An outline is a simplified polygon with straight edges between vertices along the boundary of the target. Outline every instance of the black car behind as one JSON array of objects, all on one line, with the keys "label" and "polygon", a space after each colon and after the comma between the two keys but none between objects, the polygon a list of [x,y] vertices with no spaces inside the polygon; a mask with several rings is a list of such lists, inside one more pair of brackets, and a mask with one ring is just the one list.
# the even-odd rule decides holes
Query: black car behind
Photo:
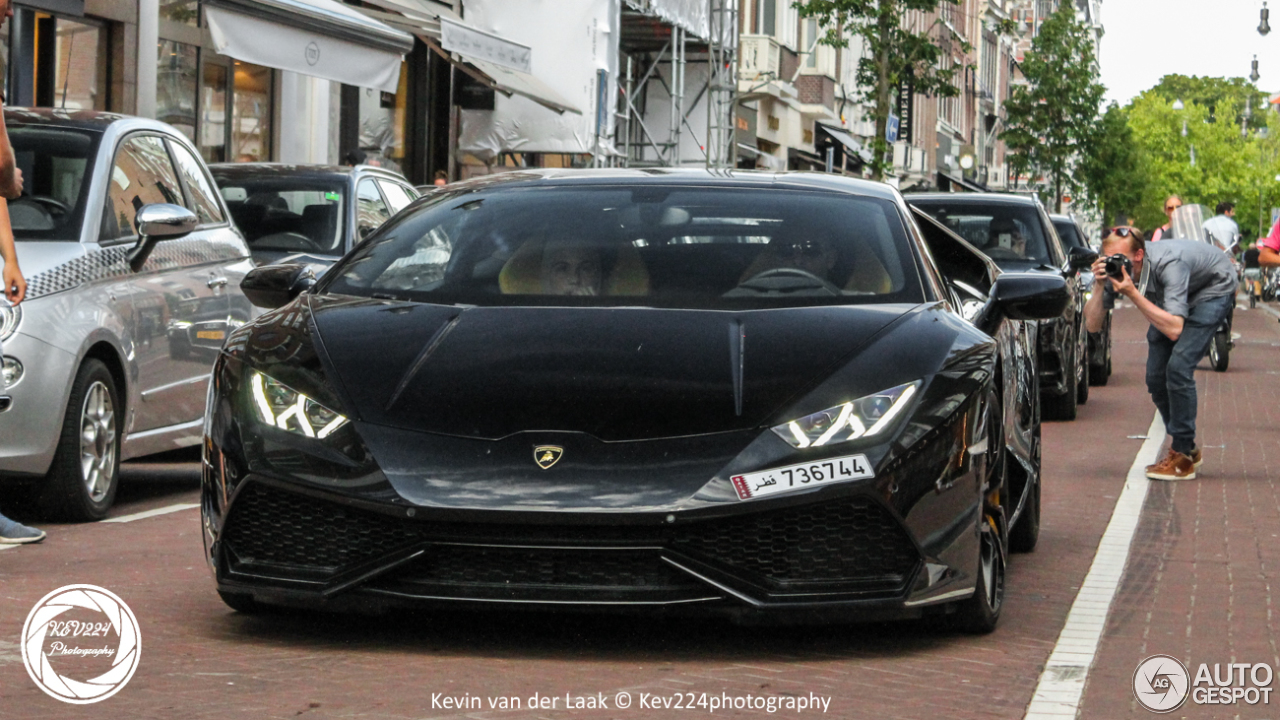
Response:
[{"label": "black car behind", "polygon": [[1067,278],[1071,299],[1060,316],[1040,323],[1038,346],[1039,379],[1046,419],[1075,420],[1078,405],[1087,401],[1089,389],[1089,364],[1087,360],[1087,335],[1083,315],[1084,296],[1075,270],[1070,269],[1065,251],[1043,206],[1032,196],[978,193],[954,194],[929,193],[908,195],[908,202],[934,217],[982,251],[1006,271],[1043,273]]},{"label": "black car behind", "polygon": [[[1088,372],[1089,384],[1096,386],[1106,386],[1111,374],[1111,357],[1112,351],[1111,328],[1111,311],[1107,310],[1101,331],[1094,333],[1088,333],[1088,354],[1089,362]],[[1084,231],[1073,216],[1052,214],[1050,218],[1065,249],[1070,253],[1073,248],[1090,252],[1096,251],[1086,241]],[[1086,298],[1093,291],[1094,277],[1091,272],[1080,272],[1079,276]]]}]

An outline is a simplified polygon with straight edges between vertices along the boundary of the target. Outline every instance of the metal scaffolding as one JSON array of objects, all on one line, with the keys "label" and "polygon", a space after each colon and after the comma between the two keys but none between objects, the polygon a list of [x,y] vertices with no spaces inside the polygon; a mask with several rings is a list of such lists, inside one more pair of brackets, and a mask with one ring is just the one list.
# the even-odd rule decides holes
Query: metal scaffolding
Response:
[{"label": "metal scaffolding", "polygon": [[[714,169],[734,166],[734,106],[736,99],[736,60],[739,0],[707,0],[705,23],[690,22],[664,11],[662,0],[626,0],[622,9],[620,44],[622,76],[619,86],[622,95],[616,119],[616,145],[621,153],[615,164],[628,167],[668,167],[702,165]],[[697,111],[700,103],[705,111],[705,124]],[[690,87],[697,87],[690,97]]]}]

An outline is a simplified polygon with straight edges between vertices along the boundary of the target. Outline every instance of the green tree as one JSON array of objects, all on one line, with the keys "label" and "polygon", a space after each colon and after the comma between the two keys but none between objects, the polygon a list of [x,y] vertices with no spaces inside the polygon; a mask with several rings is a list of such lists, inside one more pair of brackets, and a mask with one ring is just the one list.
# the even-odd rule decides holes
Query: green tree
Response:
[{"label": "green tree", "polygon": [[1054,208],[1060,212],[1063,193],[1073,193],[1078,182],[1072,170],[1077,154],[1094,135],[1100,106],[1105,89],[1098,81],[1097,61],[1089,29],[1076,18],[1075,3],[1064,2],[1043,24],[1021,66],[1026,83],[1014,86],[1006,103],[1006,130],[1000,134],[1011,154],[1010,165],[1014,173],[1047,178],[1054,194]]},{"label": "green tree", "polygon": [[1188,76],[1173,74],[1164,76],[1150,91],[1170,103],[1180,99],[1186,104],[1200,105],[1208,110],[1210,121],[1228,122],[1238,128],[1246,105],[1253,110],[1247,126],[1255,130],[1266,126],[1266,119],[1262,111],[1268,106],[1268,96],[1244,78],[1231,78]]},{"label": "green tree", "polygon": [[1085,189],[1085,204],[1097,208],[1106,223],[1110,223],[1120,215],[1131,216],[1141,205],[1146,179],[1143,154],[1135,143],[1126,109],[1113,102],[1109,106],[1096,126],[1093,136],[1081,151],[1077,168],[1077,174]]},{"label": "green tree", "polygon": [[[798,0],[792,4],[803,18],[815,17],[826,30],[819,42],[835,48],[847,47],[850,36],[861,36],[865,42],[865,51],[858,64],[857,77],[861,103],[872,108],[871,116],[874,120],[873,159],[870,165],[873,179],[881,180],[889,164],[886,160],[889,144],[885,138],[888,121],[900,82],[909,75],[916,92],[930,96],[955,97],[959,92],[955,84],[955,69],[939,67],[943,52],[931,35],[931,31],[916,33],[903,27],[905,11],[934,12],[942,3],[959,4],[959,0]],[[961,38],[955,39],[967,52],[970,46]],[[949,32],[939,21],[933,25]]]},{"label": "green tree", "polygon": [[[1162,209],[1164,200],[1169,194],[1177,194],[1186,203],[1201,203],[1212,209],[1219,201],[1228,200],[1237,203],[1237,216],[1243,220],[1258,217],[1259,178],[1264,173],[1260,141],[1256,136],[1242,138],[1239,128],[1228,123],[1210,122],[1208,107],[1184,101],[1184,109],[1176,111],[1164,95],[1148,90],[1135,100],[1128,112],[1134,144],[1142,157],[1144,179],[1139,204],[1134,213],[1137,225],[1145,230],[1161,226],[1167,221]],[[1187,130],[1185,137],[1181,131],[1185,120]]]}]

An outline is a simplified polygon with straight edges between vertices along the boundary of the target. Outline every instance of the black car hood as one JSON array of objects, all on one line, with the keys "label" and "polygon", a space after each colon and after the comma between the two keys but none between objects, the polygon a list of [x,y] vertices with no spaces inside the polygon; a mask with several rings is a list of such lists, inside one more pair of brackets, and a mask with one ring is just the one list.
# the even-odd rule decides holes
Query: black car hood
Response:
[{"label": "black car hood", "polygon": [[739,312],[622,308],[460,307],[317,295],[309,300],[326,364],[358,418],[363,422],[408,430],[490,440],[533,431],[578,432],[606,442],[680,437],[757,428],[789,401],[812,388],[912,306],[817,307]]}]

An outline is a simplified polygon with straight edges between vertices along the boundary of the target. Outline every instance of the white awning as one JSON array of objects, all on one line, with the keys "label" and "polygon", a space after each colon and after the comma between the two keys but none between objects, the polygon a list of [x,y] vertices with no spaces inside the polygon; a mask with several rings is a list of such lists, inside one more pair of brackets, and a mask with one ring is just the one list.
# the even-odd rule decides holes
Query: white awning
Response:
[{"label": "white awning", "polygon": [[479,82],[508,96],[521,95],[559,113],[569,112],[583,114],[580,110],[532,74],[531,48],[465,23],[447,9],[437,9],[415,0],[368,0],[373,4],[395,13],[361,8],[370,18],[413,33],[434,50]]},{"label": "white awning", "polygon": [[393,92],[397,90],[403,54],[412,49],[413,40],[411,35],[388,26],[334,0],[206,0],[206,16],[211,37],[218,52],[243,61],[358,86]]},{"label": "white awning", "polygon": [[815,124],[822,132],[828,135],[847,149],[849,153],[856,156],[864,162],[870,162],[872,158],[871,153],[867,151],[859,141],[855,138],[845,129],[832,126],[820,122]]}]

